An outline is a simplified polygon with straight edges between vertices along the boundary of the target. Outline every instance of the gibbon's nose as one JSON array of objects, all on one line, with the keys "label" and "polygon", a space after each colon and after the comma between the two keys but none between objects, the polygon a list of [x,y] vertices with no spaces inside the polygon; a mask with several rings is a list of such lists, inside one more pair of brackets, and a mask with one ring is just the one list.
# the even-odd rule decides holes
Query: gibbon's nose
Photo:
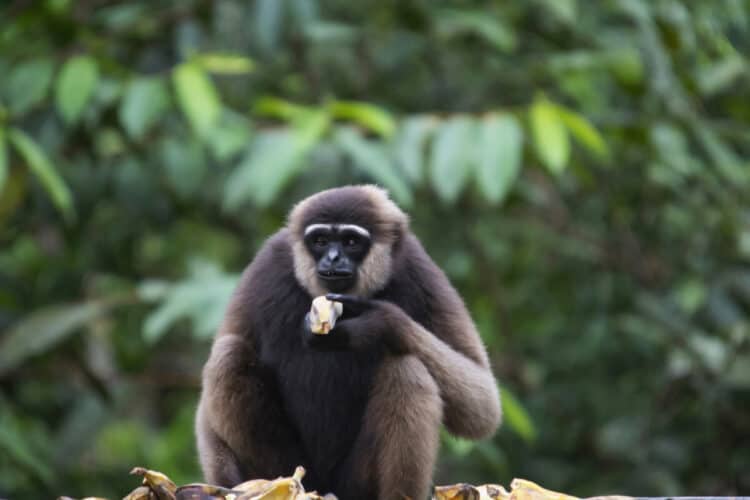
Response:
[{"label": "gibbon's nose", "polygon": [[331,263],[336,263],[339,259],[340,254],[339,250],[335,245],[328,250],[327,256]]}]

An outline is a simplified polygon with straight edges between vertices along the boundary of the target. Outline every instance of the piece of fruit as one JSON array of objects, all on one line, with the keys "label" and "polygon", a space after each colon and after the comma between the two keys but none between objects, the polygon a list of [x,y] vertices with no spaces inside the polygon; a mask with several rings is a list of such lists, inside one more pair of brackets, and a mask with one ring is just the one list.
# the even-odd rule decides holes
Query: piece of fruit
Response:
[{"label": "piece of fruit", "polygon": [[312,302],[311,309],[309,315],[310,328],[313,333],[323,335],[328,334],[334,328],[336,321],[343,312],[343,303],[328,300],[325,296],[318,296]]},{"label": "piece of fruit", "polygon": [[123,500],[156,500],[156,496],[151,490],[148,486],[142,485],[131,491],[128,495],[123,498]]},{"label": "piece of fruit", "polygon": [[232,489],[242,494],[253,495],[257,495],[261,493],[266,490],[268,486],[272,481],[264,479],[255,479],[246,481],[235,486]]},{"label": "piece of fruit", "polygon": [[530,481],[516,478],[511,483],[511,500],[578,500],[578,498],[576,497],[553,491],[544,488]]},{"label": "piece of fruit", "polygon": [[505,490],[505,488],[499,485],[493,484],[484,484],[486,485],[477,486],[476,488],[479,492],[480,496],[480,500],[510,500],[511,494]]},{"label": "piece of fruit", "polygon": [[478,490],[470,484],[462,483],[446,486],[436,486],[434,489],[433,500],[480,500],[480,494]]},{"label": "piece of fruit", "polygon": [[146,469],[142,467],[134,467],[129,474],[133,475],[139,475],[143,477],[143,485],[148,486],[159,500],[175,500],[176,486],[167,476],[160,472]]},{"label": "piece of fruit", "polygon": [[303,494],[304,490],[301,481],[305,473],[305,469],[299,465],[295,470],[294,475],[290,477],[281,477],[269,482],[262,487],[261,491],[255,492],[254,491],[244,492],[238,496],[236,500],[295,500],[299,494]]},{"label": "piece of fruit", "polygon": [[200,483],[194,483],[178,487],[176,493],[176,500],[234,500],[241,494],[237,491],[219,486]]}]

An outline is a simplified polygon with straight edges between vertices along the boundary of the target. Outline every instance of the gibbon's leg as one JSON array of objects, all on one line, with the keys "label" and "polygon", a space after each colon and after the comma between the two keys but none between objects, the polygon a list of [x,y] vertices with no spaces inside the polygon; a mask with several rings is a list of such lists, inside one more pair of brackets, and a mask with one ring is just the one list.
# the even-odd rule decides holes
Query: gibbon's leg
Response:
[{"label": "gibbon's leg", "polygon": [[437,385],[421,361],[414,356],[387,356],[377,372],[363,420],[363,426],[351,452],[339,471],[339,485],[334,492],[343,500],[376,498],[380,500],[391,500],[407,498],[421,500],[428,496],[439,445],[439,432],[442,416],[442,403]]},{"label": "gibbon's leg", "polygon": [[[291,425],[281,403],[280,396],[272,378],[258,366],[255,354],[249,342],[237,335],[225,334],[216,338],[209,359],[204,368],[202,392],[196,419],[196,431],[201,464],[206,480],[210,483],[230,487],[249,479],[261,478],[272,479],[278,476],[291,474],[296,466],[307,464],[296,430]],[[309,479],[315,480],[311,473]]]},{"label": "gibbon's leg", "polygon": [[199,407],[196,419],[197,446],[202,470],[206,481],[210,484],[233,486],[243,482],[244,478],[238,461],[235,455],[227,445],[208,425],[203,414],[202,407]]}]

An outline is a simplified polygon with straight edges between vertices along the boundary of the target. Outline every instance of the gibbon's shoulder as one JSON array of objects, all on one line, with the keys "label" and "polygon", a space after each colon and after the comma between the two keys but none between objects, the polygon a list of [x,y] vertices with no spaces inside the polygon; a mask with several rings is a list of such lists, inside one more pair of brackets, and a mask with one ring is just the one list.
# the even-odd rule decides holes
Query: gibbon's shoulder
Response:
[{"label": "gibbon's shoulder", "polygon": [[282,265],[291,266],[293,257],[292,254],[292,247],[290,237],[290,231],[286,228],[282,228],[267,238],[255,255],[250,264],[251,267],[257,263],[267,266],[271,264],[275,266]]},{"label": "gibbon's shoulder", "polygon": [[291,283],[296,284],[292,251],[288,230],[284,227],[272,235],[264,242],[244,271],[236,292],[243,295],[248,302],[253,302],[271,293],[283,293]]}]

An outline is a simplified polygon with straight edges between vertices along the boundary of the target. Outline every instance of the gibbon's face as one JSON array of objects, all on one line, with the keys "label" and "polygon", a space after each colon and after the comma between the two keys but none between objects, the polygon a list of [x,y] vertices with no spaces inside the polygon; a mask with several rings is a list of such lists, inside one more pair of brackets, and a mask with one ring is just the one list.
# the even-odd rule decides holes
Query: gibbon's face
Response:
[{"label": "gibbon's face", "polygon": [[304,237],[305,246],[315,260],[318,280],[323,287],[332,292],[344,292],[355,287],[357,280],[357,270],[367,255],[371,245],[371,236],[368,230],[360,226],[352,224],[311,224],[305,228]]}]

